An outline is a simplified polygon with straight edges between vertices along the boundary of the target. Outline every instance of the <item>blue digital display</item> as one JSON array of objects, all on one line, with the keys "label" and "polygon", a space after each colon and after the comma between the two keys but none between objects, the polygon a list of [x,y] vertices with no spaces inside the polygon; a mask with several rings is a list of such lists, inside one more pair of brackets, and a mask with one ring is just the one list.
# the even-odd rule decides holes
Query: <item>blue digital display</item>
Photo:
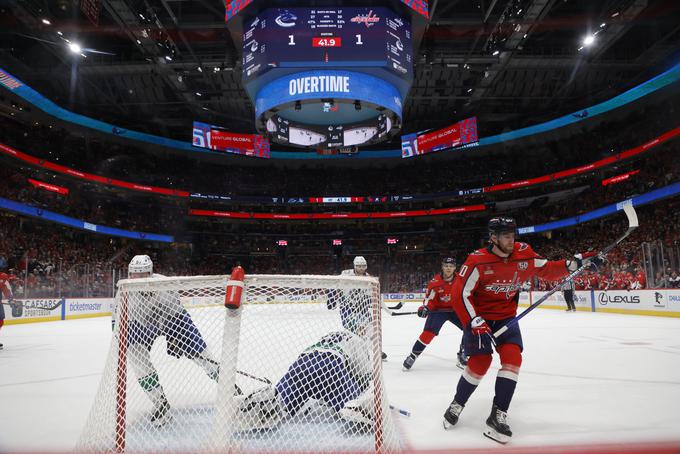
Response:
[{"label": "blue digital display", "polygon": [[406,80],[412,80],[413,53],[411,25],[408,19],[399,16],[389,9],[380,7],[358,8],[331,7],[327,8],[269,8],[244,25],[243,44],[243,75],[246,83],[273,68],[331,69],[348,68],[383,68]]}]

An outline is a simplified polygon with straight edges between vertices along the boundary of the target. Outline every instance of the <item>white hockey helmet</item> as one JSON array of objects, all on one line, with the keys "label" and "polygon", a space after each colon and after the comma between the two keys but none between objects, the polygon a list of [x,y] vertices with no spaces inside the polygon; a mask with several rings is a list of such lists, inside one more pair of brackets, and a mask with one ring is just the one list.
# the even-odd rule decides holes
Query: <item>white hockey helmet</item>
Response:
[{"label": "white hockey helmet", "polygon": [[153,263],[151,259],[148,255],[136,255],[130,262],[128,268],[128,275],[135,273],[149,273],[150,276],[153,272]]},{"label": "white hockey helmet", "polygon": [[353,263],[354,269],[357,270],[358,268],[361,269],[365,270],[367,267],[367,263],[366,259],[362,256],[358,256],[354,258]]}]

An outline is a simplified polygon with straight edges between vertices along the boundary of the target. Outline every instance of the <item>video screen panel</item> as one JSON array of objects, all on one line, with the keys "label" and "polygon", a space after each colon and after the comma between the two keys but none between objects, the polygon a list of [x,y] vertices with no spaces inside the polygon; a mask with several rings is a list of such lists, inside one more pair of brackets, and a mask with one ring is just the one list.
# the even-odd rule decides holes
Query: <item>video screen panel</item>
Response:
[{"label": "video screen panel", "polygon": [[225,22],[227,22],[247,6],[253,2],[253,0],[225,0]]},{"label": "video screen panel", "polygon": [[270,158],[270,145],[268,140],[259,135],[251,134],[240,134],[228,132],[217,126],[195,121],[193,127],[193,140],[192,144],[197,147],[205,148],[210,150],[256,157],[263,158]]},{"label": "video screen panel", "polygon": [[329,7],[325,8],[268,8],[244,25],[243,46],[243,75],[246,82],[260,75],[270,68],[321,66],[357,66],[364,67],[368,64],[385,67],[398,76],[408,80],[412,80],[413,53],[411,25],[407,18],[401,17],[389,9],[381,7],[360,8],[352,7]]},{"label": "video screen panel", "polygon": [[401,0],[403,3],[412,9],[426,18],[429,18],[429,14],[428,1],[426,0]]},{"label": "video screen panel", "polygon": [[402,159],[458,147],[473,143],[478,142],[477,122],[476,117],[471,117],[444,128],[426,133],[416,133],[402,136]]}]

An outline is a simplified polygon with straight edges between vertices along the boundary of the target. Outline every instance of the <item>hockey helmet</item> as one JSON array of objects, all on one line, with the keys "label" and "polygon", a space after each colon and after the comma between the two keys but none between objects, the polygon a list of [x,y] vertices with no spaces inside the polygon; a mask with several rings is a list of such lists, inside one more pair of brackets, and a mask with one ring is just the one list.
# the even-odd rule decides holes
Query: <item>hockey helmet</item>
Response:
[{"label": "hockey helmet", "polygon": [[128,269],[128,275],[135,273],[146,273],[153,274],[153,263],[151,259],[148,255],[135,255],[129,264]]},{"label": "hockey helmet", "polygon": [[442,265],[446,264],[450,264],[454,266],[456,266],[456,262],[455,258],[448,256],[446,257],[444,257],[441,262]]},{"label": "hockey helmet", "polygon": [[489,220],[488,225],[488,229],[489,235],[495,234],[499,234],[507,232],[517,232],[517,225],[515,219],[511,217],[496,217]]}]

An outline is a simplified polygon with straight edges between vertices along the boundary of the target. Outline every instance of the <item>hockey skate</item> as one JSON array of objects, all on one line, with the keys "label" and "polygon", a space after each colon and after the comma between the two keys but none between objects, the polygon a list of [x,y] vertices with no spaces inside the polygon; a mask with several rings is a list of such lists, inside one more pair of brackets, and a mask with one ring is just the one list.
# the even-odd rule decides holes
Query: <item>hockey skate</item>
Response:
[{"label": "hockey skate", "polygon": [[404,360],[403,365],[403,370],[405,371],[409,371],[413,365],[417,357],[417,356],[412,353]]},{"label": "hockey skate", "polygon": [[465,355],[461,349],[457,354],[457,364],[456,364],[459,369],[465,369],[467,365],[468,360],[466,355]]},{"label": "hockey skate", "polygon": [[170,406],[166,398],[163,396],[155,407],[153,412],[150,418],[150,422],[157,427],[161,427],[171,420],[170,412]]},{"label": "hockey skate", "polygon": [[446,430],[451,428],[458,422],[459,416],[465,406],[460,404],[453,400],[444,414],[444,420],[443,425]]},{"label": "hockey skate", "polygon": [[510,440],[512,433],[509,426],[506,421],[507,419],[507,413],[501,410],[495,405],[493,405],[491,413],[486,421],[487,427],[484,433],[485,436],[501,444],[505,444]]}]

